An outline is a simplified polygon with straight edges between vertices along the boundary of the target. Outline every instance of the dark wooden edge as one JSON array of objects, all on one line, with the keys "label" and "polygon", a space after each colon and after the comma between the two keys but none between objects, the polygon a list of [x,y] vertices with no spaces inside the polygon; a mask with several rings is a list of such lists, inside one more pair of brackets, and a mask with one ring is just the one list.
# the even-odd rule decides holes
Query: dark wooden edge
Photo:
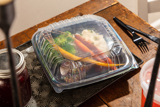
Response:
[{"label": "dark wooden edge", "polygon": [[[29,28],[21,32],[10,37],[11,39],[13,49],[14,48],[27,42],[30,41],[33,35],[38,29],[39,28],[44,27],[52,23],[67,19],[80,15],[89,14],[93,14],[102,10],[113,5],[118,3],[118,1],[116,0],[91,0],[87,2],[74,8],[67,11],[54,17],[47,20],[43,22]],[[1,41],[0,42],[0,49],[2,49],[6,47],[5,44],[5,40]]]}]

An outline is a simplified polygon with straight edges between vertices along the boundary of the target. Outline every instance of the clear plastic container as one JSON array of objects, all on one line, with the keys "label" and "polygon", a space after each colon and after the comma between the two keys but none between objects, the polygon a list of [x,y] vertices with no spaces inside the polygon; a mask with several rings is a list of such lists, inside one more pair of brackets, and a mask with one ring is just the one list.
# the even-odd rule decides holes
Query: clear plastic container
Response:
[{"label": "clear plastic container", "polygon": [[82,16],[79,16],[69,19],[54,23],[42,28],[38,29],[38,31],[33,35],[32,40],[32,44],[39,60],[41,64],[48,79],[56,92],[59,93],[66,89],[70,89],[90,84],[110,78],[115,76],[135,69],[139,67],[137,63],[132,54],[123,41],[108,22],[104,18],[94,15],[86,15]]}]

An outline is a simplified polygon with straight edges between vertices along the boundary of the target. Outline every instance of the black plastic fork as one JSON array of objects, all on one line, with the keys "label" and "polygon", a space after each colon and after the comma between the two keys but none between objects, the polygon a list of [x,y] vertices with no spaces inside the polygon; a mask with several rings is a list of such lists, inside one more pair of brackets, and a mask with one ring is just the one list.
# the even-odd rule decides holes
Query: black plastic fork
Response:
[{"label": "black plastic fork", "polygon": [[133,35],[132,40],[137,46],[141,51],[143,53],[147,52],[148,50],[149,52],[148,46],[147,48],[146,42],[143,38],[139,36],[133,31],[132,34]]},{"label": "black plastic fork", "polygon": [[125,24],[117,18],[115,17],[113,18],[115,22],[116,22],[122,26],[130,32],[133,36],[132,35],[132,40],[141,51],[143,53],[150,51],[149,50],[146,44],[147,43],[143,38],[139,36],[131,29]]}]

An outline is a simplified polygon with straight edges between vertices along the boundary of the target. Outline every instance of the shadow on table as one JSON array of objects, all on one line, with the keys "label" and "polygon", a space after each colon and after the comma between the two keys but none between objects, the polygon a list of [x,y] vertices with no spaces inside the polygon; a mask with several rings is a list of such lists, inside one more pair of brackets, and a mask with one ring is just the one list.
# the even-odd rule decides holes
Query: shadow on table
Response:
[{"label": "shadow on table", "polygon": [[85,107],[89,106],[91,107],[100,106],[106,104],[106,107],[110,106],[109,105],[108,103],[112,101],[127,95],[130,94],[129,85],[127,80],[131,78],[135,75],[140,71],[140,67],[139,69],[132,71],[128,73],[120,79],[110,85],[103,90],[101,92],[94,96],[90,99],[85,102],[78,107]]}]

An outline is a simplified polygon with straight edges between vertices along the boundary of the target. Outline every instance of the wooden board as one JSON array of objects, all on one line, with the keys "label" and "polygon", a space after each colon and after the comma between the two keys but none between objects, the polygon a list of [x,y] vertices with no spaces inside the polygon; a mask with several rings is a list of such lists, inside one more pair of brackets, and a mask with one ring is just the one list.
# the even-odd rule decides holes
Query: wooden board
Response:
[{"label": "wooden board", "polygon": [[[150,59],[156,56],[156,52],[155,48],[159,45],[147,39],[141,35],[138,36],[140,36],[150,43],[148,46],[150,51],[148,53],[142,54],[135,44],[133,43],[131,39],[128,35],[130,34],[126,32],[126,31],[122,29],[114,22],[113,17],[116,17],[123,21],[125,23],[142,31],[155,36],[158,37],[159,37],[159,33],[156,29],[151,26],[146,22],[119,3],[117,3],[117,4],[113,6],[103,10],[95,14],[104,18],[109,21],[109,22],[121,37],[131,51],[133,53],[142,59],[143,59],[144,62],[139,69],[133,71],[129,73],[123,77],[106,88],[98,94],[98,95],[103,102],[101,105],[106,105],[106,104],[110,107],[140,107],[141,103],[141,90],[139,78],[139,73],[143,64]],[[97,102],[91,98],[86,102],[79,107],[88,107],[85,105],[89,105],[92,100],[93,105],[95,104],[96,106]]]}]

